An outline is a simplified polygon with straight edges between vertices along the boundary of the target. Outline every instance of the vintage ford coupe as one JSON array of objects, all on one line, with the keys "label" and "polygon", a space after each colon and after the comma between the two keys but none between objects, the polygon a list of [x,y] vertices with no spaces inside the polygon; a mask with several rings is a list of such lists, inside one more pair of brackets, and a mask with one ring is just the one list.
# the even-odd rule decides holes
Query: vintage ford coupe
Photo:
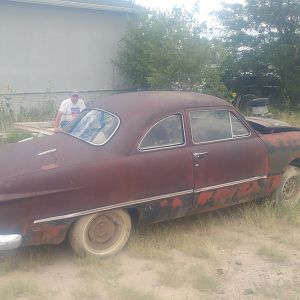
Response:
[{"label": "vintage ford coupe", "polygon": [[78,255],[93,254],[102,257],[116,253],[126,244],[131,230],[131,224],[151,223],[217,209],[274,194],[278,201],[294,202],[298,200],[300,188],[300,131],[288,124],[270,119],[251,118],[247,120],[227,102],[212,96],[194,93],[174,92],[142,92],[109,96],[99,104],[87,109],[76,119],[70,123],[65,132],[5,146],[0,148],[0,250],[8,250],[24,245],[57,244],[63,241],[67,235],[74,250]]}]

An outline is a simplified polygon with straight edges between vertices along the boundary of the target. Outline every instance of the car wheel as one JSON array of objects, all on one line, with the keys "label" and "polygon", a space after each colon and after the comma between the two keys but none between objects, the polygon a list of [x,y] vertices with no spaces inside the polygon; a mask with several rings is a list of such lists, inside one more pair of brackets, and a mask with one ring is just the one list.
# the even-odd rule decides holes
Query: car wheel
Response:
[{"label": "car wheel", "polygon": [[284,173],[283,176],[280,186],[276,192],[276,199],[285,203],[294,204],[298,202],[300,197],[300,172],[299,168],[293,166],[289,166]]},{"label": "car wheel", "polygon": [[112,255],[116,253],[124,247],[129,237],[131,229],[131,220],[127,211],[120,209],[115,209],[117,210],[108,211],[85,216],[76,221],[70,233],[69,237],[70,243],[74,251],[80,256],[89,255],[95,255],[100,257],[104,257]]}]

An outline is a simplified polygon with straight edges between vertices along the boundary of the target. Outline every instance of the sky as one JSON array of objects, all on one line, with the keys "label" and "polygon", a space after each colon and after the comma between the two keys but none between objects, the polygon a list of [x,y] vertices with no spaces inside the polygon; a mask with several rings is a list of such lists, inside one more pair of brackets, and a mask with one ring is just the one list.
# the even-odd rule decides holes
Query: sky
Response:
[{"label": "sky", "polygon": [[[135,3],[143,6],[149,8],[158,8],[162,10],[169,10],[173,8],[175,6],[182,6],[184,5],[186,9],[191,9],[193,5],[195,2],[195,0],[136,0]],[[241,0],[199,0],[200,12],[200,16],[201,20],[206,21],[211,24],[213,18],[211,17],[209,13],[213,11],[220,10],[222,7],[221,3],[223,2],[232,3],[242,3],[245,1]]]}]

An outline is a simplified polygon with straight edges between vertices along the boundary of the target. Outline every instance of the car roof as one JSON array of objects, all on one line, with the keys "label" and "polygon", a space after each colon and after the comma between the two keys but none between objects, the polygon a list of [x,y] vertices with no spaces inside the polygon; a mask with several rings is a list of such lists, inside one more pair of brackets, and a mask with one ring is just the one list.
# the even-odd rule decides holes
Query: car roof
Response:
[{"label": "car roof", "polygon": [[140,92],[117,94],[109,96],[98,102],[91,103],[88,107],[100,108],[116,114],[121,117],[129,117],[136,113],[144,113],[149,115],[161,112],[175,112],[186,108],[201,107],[233,107],[228,102],[219,98],[205,94],[189,92],[159,91],[153,92]]}]

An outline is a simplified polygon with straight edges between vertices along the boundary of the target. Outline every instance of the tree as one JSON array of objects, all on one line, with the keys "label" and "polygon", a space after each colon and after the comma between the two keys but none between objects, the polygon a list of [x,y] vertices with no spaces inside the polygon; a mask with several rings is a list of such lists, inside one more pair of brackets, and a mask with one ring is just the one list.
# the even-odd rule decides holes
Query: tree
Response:
[{"label": "tree", "polygon": [[224,29],[224,40],[227,46],[230,50],[230,55],[226,63],[225,80],[227,87],[231,89],[237,89],[242,93],[254,92],[264,96],[267,94],[279,92],[286,106],[296,106],[300,104],[300,26],[300,4],[299,0],[247,0],[245,5],[241,4],[225,4],[222,11],[217,13],[218,18]]},{"label": "tree", "polygon": [[227,91],[220,79],[221,64],[224,59],[224,52],[218,43],[211,42],[202,36],[205,31],[205,25],[200,23],[194,16],[193,12],[188,12],[179,8],[174,8],[171,12],[151,11],[139,16],[138,23],[129,25],[126,34],[123,38],[120,45],[120,49],[115,63],[119,69],[128,79],[135,89],[147,90],[151,89],[162,90],[176,90],[199,91],[222,96],[226,95]]}]

